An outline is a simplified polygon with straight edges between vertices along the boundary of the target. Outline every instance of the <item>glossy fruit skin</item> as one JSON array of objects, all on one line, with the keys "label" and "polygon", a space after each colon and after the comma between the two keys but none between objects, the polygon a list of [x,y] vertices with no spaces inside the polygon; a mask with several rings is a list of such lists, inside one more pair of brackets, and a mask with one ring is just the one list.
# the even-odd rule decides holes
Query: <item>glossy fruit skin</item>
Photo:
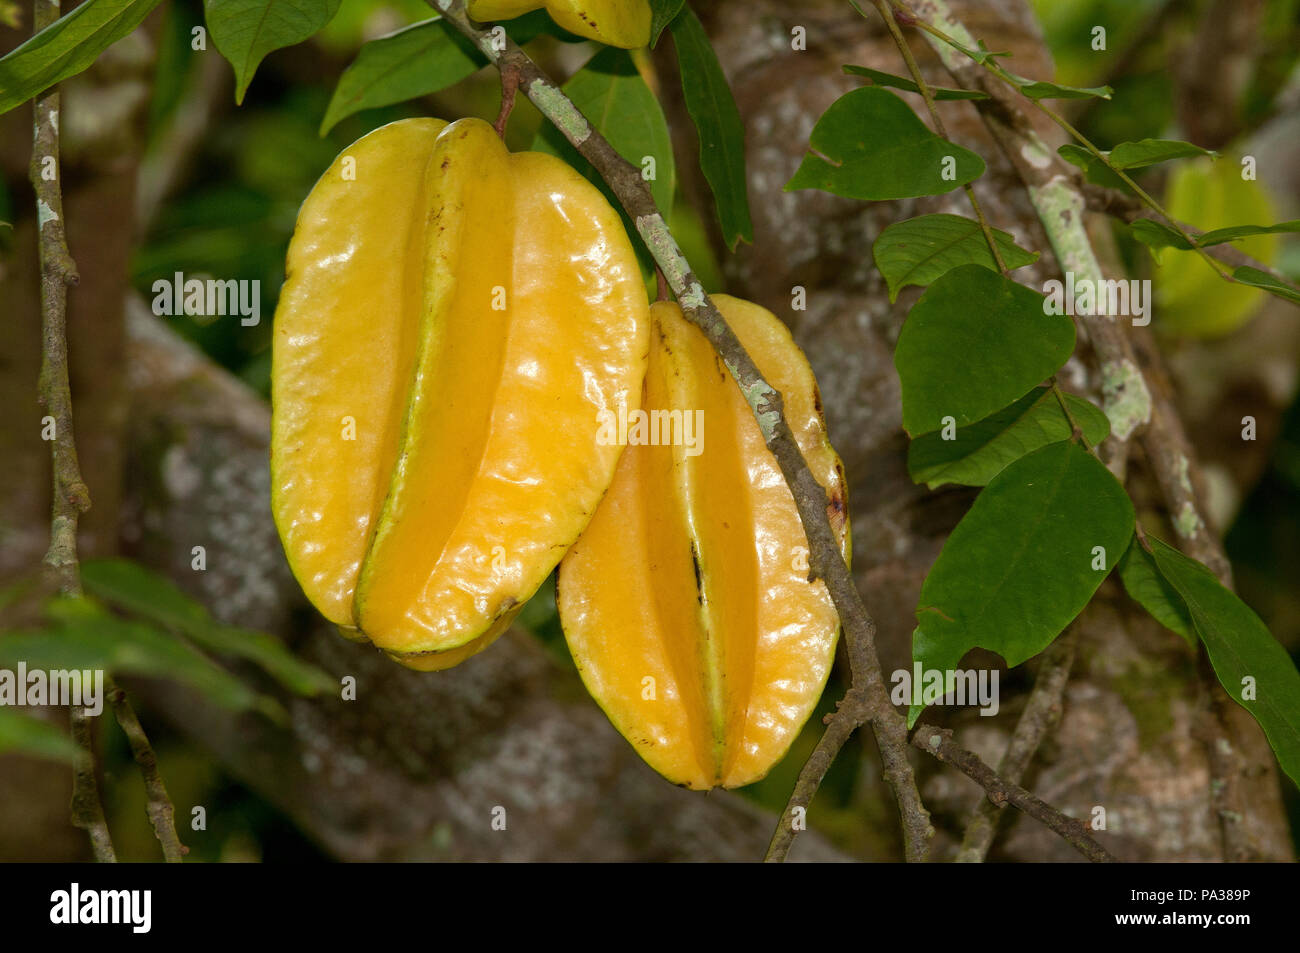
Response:
[{"label": "glossy fruit skin", "polygon": [[[807,582],[806,542],[792,496],[739,389],[699,330],[685,321],[676,305],[662,303],[652,306],[652,346],[642,405],[644,410],[704,411],[703,440],[695,456],[683,445],[628,445],[612,486],[588,528],[560,566],[557,597],[562,624],[576,665],[589,691],[642,758],[670,781],[695,789],[742,786],[758,780],[784,755],[819,699],[833,661],[839,621],[823,582]],[[769,382],[783,393],[787,417],[816,479],[828,490],[830,518],[847,558],[849,542],[843,469],[827,438],[812,371],[783,324],[760,306],[718,294],[713,299]]]},{"label": "glossy fruit skin", "polygon": [[[293,570],[312,602],[349,637],[367,639],[402,663],[425,671],[448,667],[479,651],[503,632],[585,526],[611,480],[621,448],[597,442],[599,413],[620,401],[637,401],[645,366],[649,314],[637,261],[618,216],[593,186],[559,159],[535,153],[509,154],[488,123],[407,120],[381,128],[350,147],[308,196],[290,249],[288,276],[276,317],[273,363],[273,509]],[[340,439],[340,418],[355,420],[355,440]],[[340,177],[347,156],[355,163],[355,180]]]},{"label": "glossy fruit skin", "polygon": [[555,22],[569,32],[612,46],[636,50],[649,44],[652,15],[648,0],[468,0],[467,13],[474,21],[485,22],[510,19],[544,7]]}]

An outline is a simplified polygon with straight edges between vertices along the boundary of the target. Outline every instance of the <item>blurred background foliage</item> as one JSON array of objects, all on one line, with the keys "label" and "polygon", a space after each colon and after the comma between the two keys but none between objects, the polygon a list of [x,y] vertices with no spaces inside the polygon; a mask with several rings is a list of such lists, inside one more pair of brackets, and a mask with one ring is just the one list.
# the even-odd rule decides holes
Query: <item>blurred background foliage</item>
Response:
[{"label": "blurred background foliage", "polygon": [[[169,170],[175,185],[163,200],[142,208],[132,261],[132,282],[150,300],[153,282],[183,271],[186,277],[260,279],[262,323],[252,328],[233,320],[172,319],[172,326],[263,395],[269,396],[271,318],[283,276],[284,259],[299,205],[323,170],[349,143],[382,124],[415,115],[495,117],[500,96],[496,73],[486,69],[435,96],[347,116],[323,138],[317,132],[338,78],[365,42],[431,16],[422,0],[344,0],[334,21],[310,42],[268,55],[240,108],[233,106],[233,78],[223,61],[216,73],[203,67],[218,54],[192,55],[191,32],[204,22],[200,0],[172,0],[164,14],[142,182],[166,169],[178,130],[195,114],[210,110],[198,148],[184,170]],[[1194,40],[1214,0],[1033,0],[1059,71],[1051,79],[1078,86],[1112,85],[1114,100],[1067,102],[1068,116],[1100,147],[1148,137],[1190,137],[1180,118],[1173,64]],[[325,858],[285,817],[226,775],[204,754],[153,720],[149,724],[192,861],[293,861]],[[1227,538],[1240,592],[1285,645],[1300,648],[1300,412],[1292,408],[1267,473],[1243,504]],[[1256,45],[1244,58],[1247,77],[1233,107],[1231,139],[1207,144],[1233,163],[1243,140],[1275,114],[1279,95],[1296,88],[1300,0],[1268,0]],[[861,799],[860,773],[879,771],[873,750],[850,746],[835,763],[812,809],[811,822],[848,850],[866,850],[893,825],[891,806]],[[121,733],[100,719],[105,746],[106,806],[122,860],[155,860],[159,853],[146,819],[144,788]],[[785,760],[744,794],[768,809],[780,810],[820,732],[820,719],[845,688],[833,677],[820,709]],[[725,290],[700,214],[682,202],[679,194],[673,210],[674,229],[709,290]],[[549,582],[523,611],[518,622],[543,640],[559,664],[570,665]],[[567,78],[598,50],[591,43],[563,43],[544,35],[529,43],[528,50],[555,76]],[[513,150],[530,148],[543,123],[537,111],[521,96],[510,122],[507,142]],[[1150,277],[1152,257],[1117,228],[1122,254],[1137,276]],[[1300,277],[1300,243],[1290,242],[1276,264],[1292,281]],[[1155,194],[1165,194],[1167,166],[1142,171],[1140,183]],[[195,831],[180,805],[204,804],[207,830]],[[1261,220],[1251,213],[1203,224],[1193,206],[1186,218],[1206,226]],[[1093,27],[1105,25],[1108,56],[1090,47]],[[1297,208],[1276,208],[1267,196],[1273,222],[1296,217]],[[0,221],[12,201],[0,186]],[[1027,675],[1008,675],[1008,689]]]}]

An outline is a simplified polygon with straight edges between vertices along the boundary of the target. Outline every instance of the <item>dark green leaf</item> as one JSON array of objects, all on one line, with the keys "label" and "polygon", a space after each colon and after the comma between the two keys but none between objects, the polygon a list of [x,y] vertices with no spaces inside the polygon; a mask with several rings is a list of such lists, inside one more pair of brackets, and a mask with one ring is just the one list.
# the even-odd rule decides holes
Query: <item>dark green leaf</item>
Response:
[{"label": "dark green leaf", "polygon": [[[582,113],[622,156],[645,173],[645,158],[654,157],[656,177],[650,181],[651,192],[666,221],[670,218],[675,188],[675,167],[669,130],[659,102],[639,74],[629,53],[621,49],[606,46],[562,86],[564,91]],[[547,124],[534,142],[533,149],[560,156],[608,193],[603,180],[554,127]]]},{"label": "dark green leaf", "polygon": [[205,16],[208,29],[218,50],[231,63],[236,75],[236,102],[240,104],[258,66],[266,55],[275,50],[302,42],[324,27],[337,12],[341,0],[204,0]]},{"label": "dark green leaf", "polygon": [[25,755],[66,762],[71,761],[77,751],[76,746],[64,731],[55,725],[6,707],[0,707],[0,754],[12,752]]},{"label": "dark green leaf", "polygon": [[1154,538],[1150,538],[1156,566],[1184,601],[1197,634],[1205,644],[1212,665],[1226,692],[1255,718],[1263,728],[1284,772],[1294,781],[1300,784],[1300,674],[1284,648],[1277,642],[1257,615],[1232,592],[1224,587],[1207,568]]},{"label": "dark green leaf", "polygon": [[[935,135],[898,96],[880,87],[864,87],[850,92],[836,100],[819,119],[810,136],[810,150],[785,190],[819,189],[850,198],[865,200],[884,200],[944,194],[981,176],[986,165],[978,155]],[[954,177],[944,178],[945,171]]]},{"label": "dark green leaf", "polygon": [[[953,268],[966,264],[978,264],[995,271],[997,267],[979,223],[973,219],[951,214],[930,214],[892,224],[884,229],[874,244],[873,253],[876,265],[886,279],[892,303],[903,288],[910,285],[928,285]],[[1004,262],[1010,270],[1035,262],[1039,255],[1019,247],[1009,233],[994,228],[994,239]]]},{"label": "dark green leaf", "polygon": [[1138,541],[1135,536],[1118,567],[1121,580],[1130,597],[1140,604],[1150,615],[1167,628],[1186,639],[1190,644],[1195,645],[1194,626],[1184,601],[1175,588],[1164,578],[1156,564],[1154,558]]},{"label": "dark green leaf", "polygon": [[1215,152],[1181,140],[1144,139],[1136,141],[1121,142],[1109,152],[1108,157],[1113,166],[1120,169],[1140,168],[1173,159],[1198,156],[1217,156]]},{"label": "dark green leaf", "polygon": [[1049,82],[1037,81],[1007,73],[1022,94],[1031,99],[1063,99],[1100,98],[1109,100],[1113,94],[1113,90],[1108,86],[1085,88],[1067,86]]},{"label": "dark green leaf", "polygon": [[1255,287],[1261,288],[1276,296],[1300,305],[1300,290],[1282,281],[1267,273],[1255,268],[1247,266],[1238,266],[1233,273],[1233,277],[1236,281]]},{"label": "dark green leaf", "polygon": [[[1056,397],[1049,388],[1039,386],[1011,405],[976,423],[956,429],[953,440],[944,440],[941,430],[924,434],[911,441],[908,453],[909,473],[914,481],[926,483],[931,489],[949,483],[976,486],[986,485],[1009,464],[1042,446],[1070,438],[1073,430]],[[1089,401],[1067,394],[1065,398],[1073,416],[1092,445],[1097,445],[1109,435],[1109,422],[1104,413]]]},{"label": "dark green leaf", "polygon": [[[924,583],[918,607],[912,654],[924,670],[953,671],[970,648],[981,647],[999,654],[1013,668],[1045,649],[1086,605],[1128,544],[1135,521],[1128,495],[1103,464],[1077,444],[1067,441],[1048,445],[1009,465],[991,481],[949,537]],[[908,727],[914,725],[922,707],[911,706]]]},{"label": "dark green leaf", "polygon": [[340,77],[320,128],[322,136],[344,118],[361,110],[389,105],[429,94],[452,85],[469,76],[487,63],[486,58],[456,30],[440,18],[433,18],[410,26],[366,43]]},{"label": "dark green leaf", "polygon": [[652,48],[656,46],[663,29],[671,23],[681,10],[685,0],[649,0],[652,13],[652,21],[650,35],[650,44]]},{"label": "dark green leaf", "polygon": [[950,271],[934,282],[914,305],[900,333],[894,357],[902,389],[903,427],[913,436],[940,429],[950,415],[958,427],[975,422],[1010,404],[1054,374],[1072,353],[1075,339],[1074,325],[1068,316],[1045,314],[1043,295],[978,265],[964,265]]},{"label": "dark green leaf", "polygon": [[160,0],[89,0],[54,22],[0,59],[0,115],[38,95],[50,87],[83,71],[108,47],[131,32],[157,4]]},{"label": "dark green leaf", "polygon": [[687,4],[670,23],[679,65],[684,102],[698,133],[701,168],[714,196],[724,241],[733,250],[739,241],[753,242],[753,231],[748,201],[744,149],[744,127],[725,76],[699,19]]},{"label": "dark green leaf", "polygon": [[[846,74],[862,76],[871,79],[875,84],[919,94],[920,90],[913,80],[866,67],[845,64],[842,68]],[[989,99],[988,94],[981,91],[931,86],[930,92],[935,101],[952,100],[970,100]]]},{"label": "dark green leaf", "polygon": [[82,577],[87,592],[156,624],[181,633],[206,650],[228,656],[246,659],[256,664],[297,694],[312,695],[333,689],[336,683],[328,674],[292,655],[283,644],[269,634],[221,624],[212,618],[204,607],[183,594],[169,579],[153,573],[136,563],[123,559],[87,560],[82,566]]}]

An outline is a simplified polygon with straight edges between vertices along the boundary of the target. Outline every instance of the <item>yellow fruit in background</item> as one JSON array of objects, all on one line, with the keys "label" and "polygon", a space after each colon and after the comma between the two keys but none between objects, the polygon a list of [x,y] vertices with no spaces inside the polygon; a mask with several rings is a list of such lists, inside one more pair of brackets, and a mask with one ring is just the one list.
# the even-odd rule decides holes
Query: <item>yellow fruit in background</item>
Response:
[{"label": "yellow fruit in background", "polygon": [[[1152,279],[1155,302],[1154,327],[1163,332],[1198,337],[1222,336],[1244,325],[1267,296],[1267,292],[1223,280],[1196,252],[1165,248],[1160,253],[1160,262],[1153,270]],[[1242,166],[1237,158],[1225,156],[1213,162],[1209,159],[1179,162],[1171,173],[1163,205],[1173,218],[1204,231],[1235,225],[1271,225],[1278,221],[1275,204],[1260,181],[1246,181],[1241,178]],[[1265,234],[1237,240],[1231,244],[1268,266],[1273,264],[1279,244],[1279,235]]]},{"label": "yellow fruit in background", "polygon": [[[642,403],[645,413],[669,411],[704,428],[677,428],[680,440],[648,445],[631,438],[609,491],[590,525],[560,566],[557,596],[560,618],[575,662],[591,694],[641,757],[667,779],[694,789],[741,786],[759,780],[783,756],[816,705],[833,663],[838,617],[823,582],[808,583],[807,545],[794,500],[739,388],[698,329],[686,321],[675,304],[653,305],[651,350]],[[769,382],[782,391],[788,421],[816,479],[829,491],[831,521],[847,556],[849,543],[842,464],[828,441],[812,371],[784,325],[763,307],[719,294],[714,301]]]},{"label": "yellow fruit in background", "polygon": [[510,19],[544,7],[555,22],[569,32],[612,46],[636,50],[649,44],[652,17],[649,0],[468,0],[467,13],[474,21],[485,22]]},{"label": "yellow fruit in background", "polygon": [[621,448],[598,440],[600,413],[622,404],[637,406],[646,357],[649,312],[636,258],[619,217],[596,188],[560,159],[537,153],[509,154],[489,125],[473,118],[452,124],[416,118],[385,126],[350,146],[314,187],[299,216],[273,332],[272,507],[291,566],[309,598],[326,617],[415,669],[445,668],[483,648],[503,631],[582,531],[612,479]]}]

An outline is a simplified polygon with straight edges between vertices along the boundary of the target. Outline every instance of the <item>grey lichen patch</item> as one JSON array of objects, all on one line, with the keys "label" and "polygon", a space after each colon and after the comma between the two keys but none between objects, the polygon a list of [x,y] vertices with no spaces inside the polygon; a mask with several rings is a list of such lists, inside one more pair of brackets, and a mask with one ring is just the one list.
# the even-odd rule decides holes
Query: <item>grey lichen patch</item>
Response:
[{"label": "grey lichen patch", "polygon": [[1184,502],[1173,519],[1174,528],[1182,538],[1187,539],[1193,538],[1200,533],[1204,526],[1203,521],[1192,503]]},{"label": "grey lichen patch", "polygon": [[1066,176],[1056,175],[1044,185],[1029,187],[1030,197],[1063,270],[1075,272],[1076,281],[1083,278],[1095,280],[1103,276],[1085,226],[1083,215],[1084,199]]},{"label": "grey lichen patch", "polygon": [[[637,217],[635,223],[638,233],[644,241],[663,274],[670,288],[676,292],[689,293],[688,285],[690,272],[690,266],[670,232],[660,213],[656,212],[651,214]],[[698,282],[690,282],[698,289]]]},{"label": "grey lichen patch", "polygon": [[774,408],[776,392],[771,386],[761,379],[747,385],[743,383],[733,367],[728,366],[736,379],[747,402],[754,411],[764,442],[769,443],[773,440],[780,421],[780,413]]},{"label": "grey lichen patch", "polygon": [[1189,462],[1186,456],[1182,454],[1178,454],[1174,462],[1175,475],[1180,488],[1189,495],[1193,494],[1193,490],[1189,476]]},{"label": "grey lichen patch", "polygon": [[693,310],[702,307],[705,301],[705,294],[703,289],[698,281],[692,281],[688,285],[683,293],[678,296],[678,303],[685,309],[689,309]]},{"label": "grey lichen patch", "polygon": [[572,144],[579,146],[591,136],[591,128],[586,119],[561,90],[542,80],[534,80],[528,88],[528,96],[543,114],[554,123]]},{"label": "grey lichen patch", "polygon": [[1127,440],[1139,425],[1149,422],[1151,415],[1151,396],[1140,370],[1130,361],[1104,363],[1101,369],[1102,379],[1103,408],[1110,422],[1112,433],[1117,439]]},{"label": "grey lichen patch", "polygon": [[46,224],[51,221],[59,221],[59,217],[49,204],[42,199],[38,199],[37,207],[38,215],[38,229],[43,229]]}]

